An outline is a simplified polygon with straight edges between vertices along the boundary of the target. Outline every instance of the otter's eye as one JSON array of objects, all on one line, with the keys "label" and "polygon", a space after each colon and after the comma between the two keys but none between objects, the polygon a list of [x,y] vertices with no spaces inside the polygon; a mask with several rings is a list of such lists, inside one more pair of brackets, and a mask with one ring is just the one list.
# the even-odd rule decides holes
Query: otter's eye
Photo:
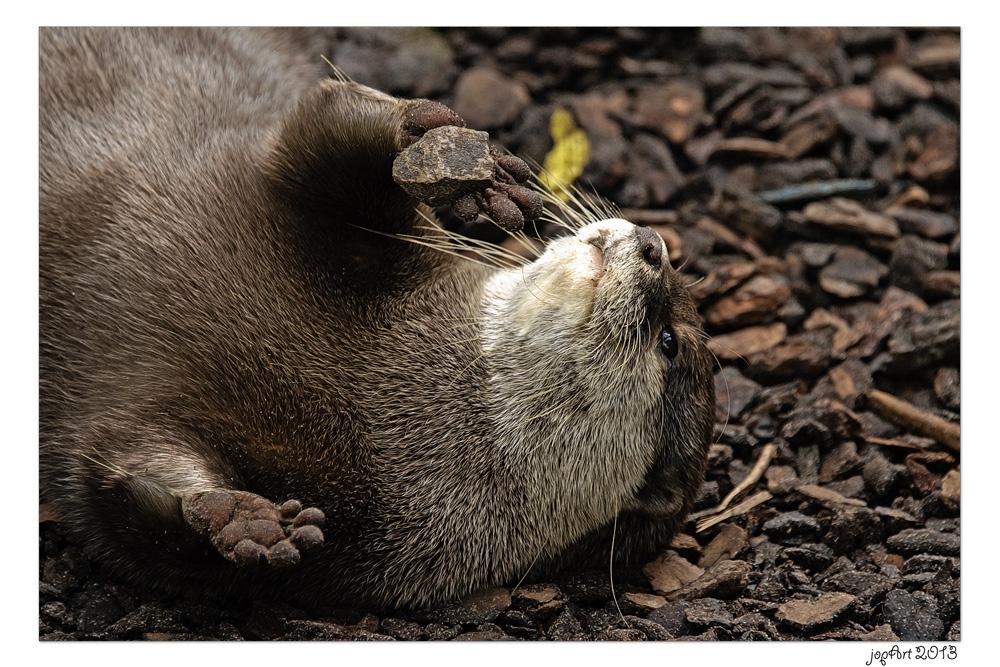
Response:
[{"label": "otter's eye", "polygon": [[667,327],[663,329],[661,336],[661,349],[664,355],[669,359],[675,358],[678,353],[678,343],[675,335],[671,328]]}]

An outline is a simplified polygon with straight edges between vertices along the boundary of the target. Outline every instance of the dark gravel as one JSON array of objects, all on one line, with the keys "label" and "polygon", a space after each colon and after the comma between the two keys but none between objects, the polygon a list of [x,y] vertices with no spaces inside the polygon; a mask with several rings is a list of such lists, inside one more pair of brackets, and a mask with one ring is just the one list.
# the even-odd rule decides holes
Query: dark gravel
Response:
[{"label": "dark gravel", "polygon": [[[642,569],[615,568],[613,597],[607,571],[567,573],[550,581],[478,592],[472,599],[428,611],[377,613],[364,609],[297,609],[277,601],[222,601],[158,597],[107,577],[52,521],[39,525],[39,637],[44,640],[92,639],[357,640],[647,640],[692,639],[762,641],[795,639],[956,640],[960,639],[960,453],[870,410],[865,395],[877,388],[949,423],[960,421],[959,35],[957,30],[877,28],[739,29],[352,29],[335,30],[327,56],[356,80],[401,96],[427,96],[445,103],[511,151],[541,163],[551,146],[547,120],[556,108],[568,109],[588,135],[592,152],[582,182],[619,205],[635,222],[654,226],[667,241],[719,345],[717,442],[694,516],[669,553],[706,572],[678,589],[654,591]],[[777,445],[769,471],[746,494],[770,493],[771,498],[699,533],[694,518],[705,515],[750,472],[765,444]],[[499,243],[504,234],[483,224],[449,220],[449,226]]]}]

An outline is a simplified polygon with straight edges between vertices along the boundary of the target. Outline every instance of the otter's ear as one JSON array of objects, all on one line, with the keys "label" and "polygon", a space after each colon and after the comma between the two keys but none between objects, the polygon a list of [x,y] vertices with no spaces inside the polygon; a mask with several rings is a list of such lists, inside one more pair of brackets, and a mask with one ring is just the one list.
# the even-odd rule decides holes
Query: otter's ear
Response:
[{"label": "otter's ear", "polygon": [[284,120],[271,148],[267,167],[274,187],[289,209],[320,225],[352,226],[392,233],[405,232],[406,221],[412,217],[416,203],[392,179],[392,163],[401,147],[403,114],[401,101],[379,92],[351,82],[335,81],[331,79],[323,82],[301,100]]}]

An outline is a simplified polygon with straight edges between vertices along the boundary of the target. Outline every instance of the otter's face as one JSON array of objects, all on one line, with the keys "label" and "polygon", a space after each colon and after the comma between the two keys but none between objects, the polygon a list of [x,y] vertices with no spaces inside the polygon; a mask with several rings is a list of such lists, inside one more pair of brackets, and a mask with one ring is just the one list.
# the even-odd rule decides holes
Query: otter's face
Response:
[{"label": "otter's face", "polygon": [[[574,420],[585,420],[586,426],[566,435],[577,440],[577,446],[592,453],[594,466],[608,465],[607,476],[616,476],[621,494],[610,516],[629,510],[656,519],[674,518],[690,502],[701,481],[714,418],[714,387],[711,364],[695,306],[668,260],[666,248],[658,233],[617,218],[589,223],[572,236],[553,241],[539,259],[522,269],[513,301],[515,334],[523,347],[519,354],[538,353],[537,364],[561,369],[544,375],[572,377]],[[552,395],[546,405],[556,405]]]}]

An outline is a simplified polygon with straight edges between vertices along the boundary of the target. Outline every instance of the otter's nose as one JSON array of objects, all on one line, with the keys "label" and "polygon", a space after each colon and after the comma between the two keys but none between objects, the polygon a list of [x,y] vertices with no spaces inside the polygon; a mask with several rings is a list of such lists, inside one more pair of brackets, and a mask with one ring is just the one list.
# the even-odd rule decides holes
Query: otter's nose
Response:
[{"label": "otter's nose", "polygon": [[636,227],[636,236],[638,240],[638,249],[644,261],[652,267],[660,269],[662,260],[662,251],[663,243],[659,235],[653,230],[647,227]]}]

